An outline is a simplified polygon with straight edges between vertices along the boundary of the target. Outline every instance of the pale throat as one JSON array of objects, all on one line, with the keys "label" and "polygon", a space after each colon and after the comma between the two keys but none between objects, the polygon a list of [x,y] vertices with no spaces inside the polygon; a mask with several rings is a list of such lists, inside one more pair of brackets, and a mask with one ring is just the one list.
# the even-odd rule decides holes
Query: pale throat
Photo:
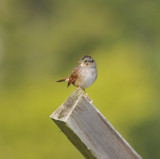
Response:
[{"label": "pale throat", "polygon": [[84,67],[85,66],[82,62],[80,65],[80,66]]}]

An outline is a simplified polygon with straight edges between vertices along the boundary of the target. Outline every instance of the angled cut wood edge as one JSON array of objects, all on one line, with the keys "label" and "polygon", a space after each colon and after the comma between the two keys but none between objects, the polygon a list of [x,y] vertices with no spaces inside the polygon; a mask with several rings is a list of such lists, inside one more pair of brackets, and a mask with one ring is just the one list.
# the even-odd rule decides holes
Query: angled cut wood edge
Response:
[{"label": "angled cut wood edge", "polygon": [[77,90],[70,96],[69,96],[67,100],[50,116],[51,118],[59,127],[67,137],[79,151],[83,154],[85,158],[90,159],[141,159],[141,158],[137,153],[127,142],[114,128],[109,122],[98,110],[93,104],[91,104],[83,93],[84,92],[78,91]]}]

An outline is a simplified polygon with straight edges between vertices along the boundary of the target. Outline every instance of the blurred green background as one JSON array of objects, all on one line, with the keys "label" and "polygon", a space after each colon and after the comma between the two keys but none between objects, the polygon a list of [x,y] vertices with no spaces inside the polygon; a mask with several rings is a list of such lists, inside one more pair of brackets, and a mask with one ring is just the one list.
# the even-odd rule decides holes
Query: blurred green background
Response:
[{"label": "blurred green background", "polygon": [[142,0],[138,1],[124,0],[53,0],[1,0],[0,3],[0,158],[11,159],[17,159],[21,158],[26,159],[82,159],[83,157],[69,141],[56,125],[52,122],[49,116],[76,88],[72,86],[67,89],[67,83],[56,83],[55,81],[61,78],[68,76],[81,58],[85,55],[91,55],[96,60],[98,69],[98,78],[94,85],[87,90],[90,97],[94,100],[94,104],[144,159],[160,159],[160,109],[159,105],[160,99],[159,95],[160,91],[160,10],[160,1],[156,0]]}]

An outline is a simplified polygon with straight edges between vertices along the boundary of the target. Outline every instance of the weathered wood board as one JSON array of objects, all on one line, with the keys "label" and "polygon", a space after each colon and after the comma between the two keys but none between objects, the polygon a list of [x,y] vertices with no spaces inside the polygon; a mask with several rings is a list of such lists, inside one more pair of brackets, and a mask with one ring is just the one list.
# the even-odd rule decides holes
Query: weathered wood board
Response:
[{"label": "weathered wood board", "polygon": [[141,158],[135,151],[127,142],[114,128],[109,122],[97,109],[94,105],[90,103],[84,94],[80,91],[76,90],[54,113],[50,116],[53,120],[59,127],[79,151],[83,154],[85,158],[90,159],[141,159]]}]

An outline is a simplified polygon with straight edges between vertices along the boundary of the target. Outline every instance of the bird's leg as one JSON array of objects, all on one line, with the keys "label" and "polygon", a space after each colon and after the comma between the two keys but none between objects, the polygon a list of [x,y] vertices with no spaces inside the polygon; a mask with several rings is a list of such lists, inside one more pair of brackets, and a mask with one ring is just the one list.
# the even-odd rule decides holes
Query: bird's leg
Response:
[{"label": "bird's leg", "polygon": [[79,88],[78,86],[78,96],[80,92],[79,91],[82,91],[83,92],[80,86]]},{"label": "bird's leg", "polygon": [[82,90],[80,89],[82,88],[78,87],[78,91]]},{"label": "bird's leg", "polygon": [[90,99],[86,91],[84,90],[86,89],[83,89],[85,93],[87,98],[90,102],[91,103],[94,101]]},{"label": "bird's leg", "polygon": [[79,91],[83,92],[81,87],[78,87],[78,91]]}]

